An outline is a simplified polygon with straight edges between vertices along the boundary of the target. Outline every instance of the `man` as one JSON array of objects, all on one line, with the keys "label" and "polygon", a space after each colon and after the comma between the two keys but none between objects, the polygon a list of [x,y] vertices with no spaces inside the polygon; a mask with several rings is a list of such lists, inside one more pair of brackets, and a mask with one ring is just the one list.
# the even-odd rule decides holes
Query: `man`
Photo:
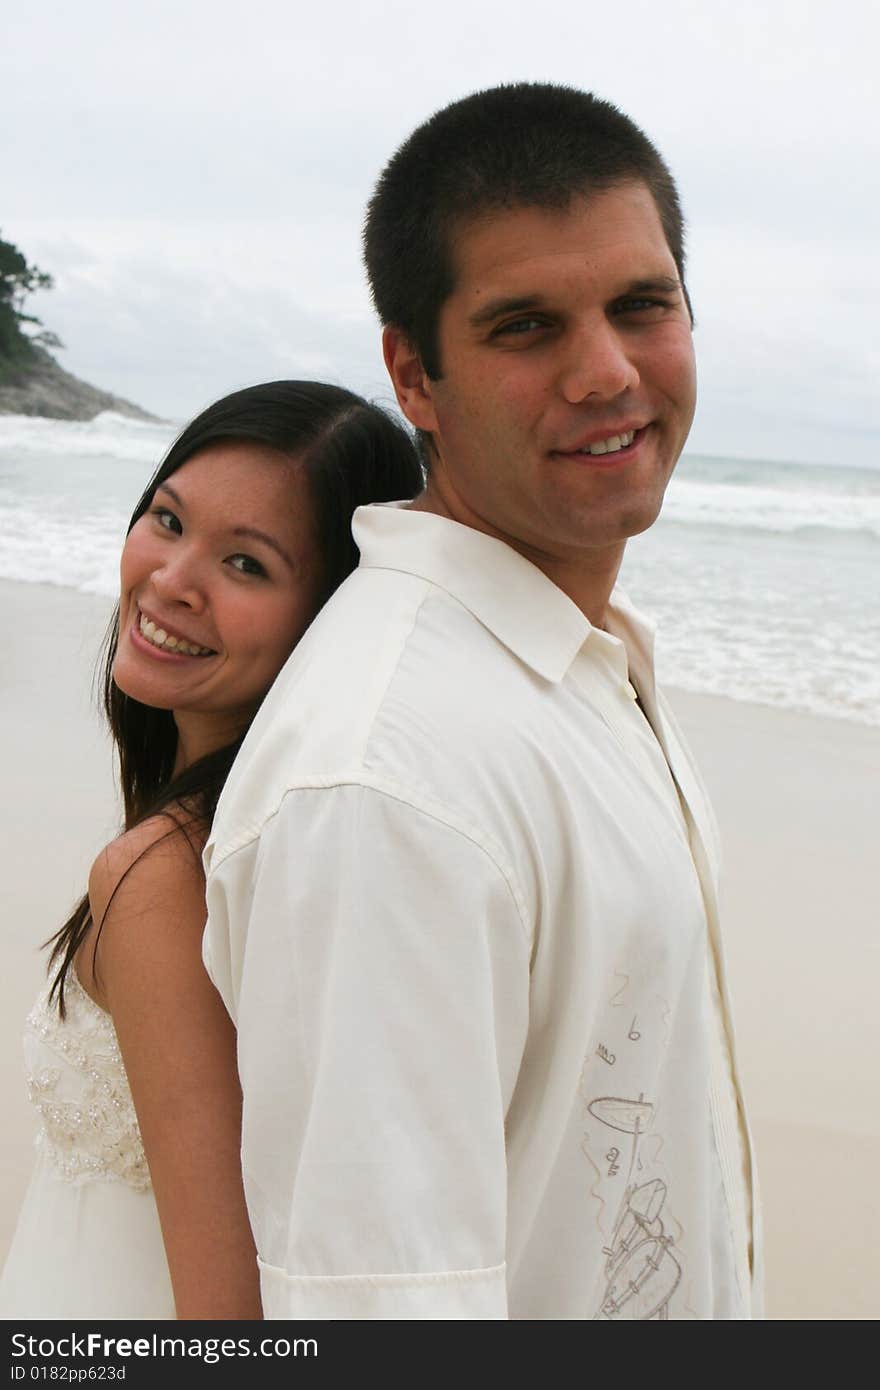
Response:
[{"label": "man", "polygon": [[750,1318],[756,1309],[750,1151],[738,1091],[718,932],[713,822],[696,772],[653,683],[651,631],[613,587],[627,538],[653,523],[693,417],[695,385],[680,213],[672,178],[647,138],[616,109],[574,89],[527,84],[480,93],[439,112],[403,145],[384,172],[368,212],[365,254],[397,400],[424,443],[428,485],[414,506],[361,508],[354,523],[362,564],[314,624],[266,701],[223,796],[210,845],[206,962],[239,1028],[244,1175],[268,1318]]}]

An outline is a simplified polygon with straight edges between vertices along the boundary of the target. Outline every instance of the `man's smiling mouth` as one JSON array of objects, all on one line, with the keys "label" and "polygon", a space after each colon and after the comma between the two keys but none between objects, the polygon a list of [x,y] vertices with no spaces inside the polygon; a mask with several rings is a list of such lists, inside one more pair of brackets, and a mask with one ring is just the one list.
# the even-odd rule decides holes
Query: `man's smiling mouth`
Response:
[{"label": "man's smiling mouth", "polygon": [[602,455],[619,451],[633,443],[636,431],[630,430],[620,435],[615,435],[608,438],[583,447],[575,452],[593,455]]},{"label": "man's smiling mouth", "polygon": [[598,458],[610,455],[616,455],[629,450],[638,445],[646,432],[648,426],[634,427],[627,430],[566,449],[562,448],[550,451],[558,457],[571,458],[583,457],[588,458]]}]

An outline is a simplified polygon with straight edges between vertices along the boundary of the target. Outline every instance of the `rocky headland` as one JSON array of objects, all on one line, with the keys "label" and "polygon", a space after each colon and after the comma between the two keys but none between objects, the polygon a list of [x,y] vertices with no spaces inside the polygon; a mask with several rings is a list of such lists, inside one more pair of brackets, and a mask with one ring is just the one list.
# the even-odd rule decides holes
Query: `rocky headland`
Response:
[{"label": "rocky headland", "polygon": [[48,351],[41,347],[34,345],[24,361],[2,363],[5,370],[0,373],[0,414],[15,414],[67,420],[89,420],[106,410],[140,420],[153,421],[159,418],[127,400],[96,388],[65,371]]}]

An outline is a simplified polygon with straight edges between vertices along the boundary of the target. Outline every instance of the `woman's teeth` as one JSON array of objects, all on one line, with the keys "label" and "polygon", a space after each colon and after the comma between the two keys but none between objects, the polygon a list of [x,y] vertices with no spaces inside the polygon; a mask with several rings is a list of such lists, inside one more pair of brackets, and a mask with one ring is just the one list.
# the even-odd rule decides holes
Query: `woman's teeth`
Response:
[{"label": "woman's teeth", "polygon": [[171,635],[141,614],[139,620],[139,631],[152,645],[170,651],[175,651],[192,656],[204,656],[213,654],[212,649],[195,645],[182,638]]}]

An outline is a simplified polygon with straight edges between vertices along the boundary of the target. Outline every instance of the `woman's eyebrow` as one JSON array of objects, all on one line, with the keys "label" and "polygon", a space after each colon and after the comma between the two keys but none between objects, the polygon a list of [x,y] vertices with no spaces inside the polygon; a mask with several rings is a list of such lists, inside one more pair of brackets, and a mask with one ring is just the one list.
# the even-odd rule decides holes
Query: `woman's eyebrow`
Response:
[{"label": "woman's eyebrow", "polygon": [[[298,572],[298,567],[295,561],[274,537],[256,528],[245,526],[237,526],[229,528],[230,535],[256,540],[270,547],[289,567],[294,573]],[[161,482],[156,488],[155,492],[163,491],[168,494],[178,507],[185,511],[186,504],[174,488],[165,482]]]},{"label": "woman's eyebrow", "polygon": [[170,484],[163,481],[156,486],[154,494],[160,491],[165,491],[180,508],[184,506],[183,500],[180,496]]},{"label": "woman's eyebrow", "polygon": [[268,546],[279,555],[295,573],[298,568],[294,560],[273,537],[255,528],[243,526],[239,526],[232,529],[232,534],[237,537],[243,537],[257,540]]}]

